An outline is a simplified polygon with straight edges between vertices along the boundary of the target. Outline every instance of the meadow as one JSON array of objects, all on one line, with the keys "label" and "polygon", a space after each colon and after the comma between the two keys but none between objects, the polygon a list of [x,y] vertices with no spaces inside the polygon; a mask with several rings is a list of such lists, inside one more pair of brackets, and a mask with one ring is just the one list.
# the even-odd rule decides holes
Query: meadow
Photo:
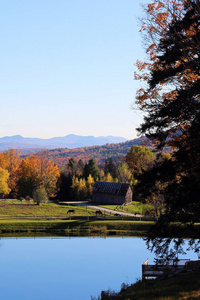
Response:
[{"label": "meadow", "polygon": [[[96,217],[96,210],[90,208],[86,206],[70,205],[70,203],[65,203],[53,201],[49,201],[48,203],[41,203],[40,205],[36,205],[33,201],[20,200],[14,199],[6,199],[0,201],[0,220],[24,219],[37,220],[56,219],[60,219],[72,217]],[[106,212],[103,213],[104,218],[109,217],[116,217],[115,213],[120,212],[124,212],[131,213],[137,215],[141,215],[134,220],[141,220],[144,211],[151,210],[151,205],[145,204],[138,202],[134,201],[131,205],[126,206],[112,205],[98,205],[97,208],[99,207],[108,208],[114,210],[113,214]],[[70,213],[71,208],[74,212]],[[145,218],[145,221],[150,219]],[[124,215],[123,218],[127,218]],[[83,203],[87,203],[86,201]]]},{"label": "meadow", "polygon": [[[84,235],[88,236],[93,235],[100,235],[141,236],[145,236],[150,227],[154,222],[150,220],[146,219],[142,222],[141,218],[135,217],[117,216],[114,214],[104,212],[101,216],[96,216],[96,210],[88,208],[87,206],[71,206],[68,204],[64,204],[51,201],[49,203],[37,205],[30,201],[23,201],[15,199],[8,199],[0,201],[0,232],[1,236],[10,235],[26,235],[26,236],[35,234],[40,235]],[[138,208],[137,206],[133,207],[131,212],[137,212]]]}]

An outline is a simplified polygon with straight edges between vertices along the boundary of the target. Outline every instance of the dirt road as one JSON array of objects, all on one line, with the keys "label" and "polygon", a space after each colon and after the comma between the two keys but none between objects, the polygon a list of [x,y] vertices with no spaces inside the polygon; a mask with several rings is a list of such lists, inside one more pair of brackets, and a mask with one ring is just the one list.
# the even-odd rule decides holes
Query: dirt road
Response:
[{"label": "dirt road", "polygon": [[125,215],[123,216],[138,217],[142,217],[142,215],[119,211],[107,208],[101,207],[97,205],[93,204],[92,205],[87,203],[83,203],[75,201],[71,202],[59,202],[61,203],[70,205],[81,206],[86,206],[91,209],[96,210],[94,211],[101,210],[99,211],[110,213],[115,215],[117,214],[122,216]]}]

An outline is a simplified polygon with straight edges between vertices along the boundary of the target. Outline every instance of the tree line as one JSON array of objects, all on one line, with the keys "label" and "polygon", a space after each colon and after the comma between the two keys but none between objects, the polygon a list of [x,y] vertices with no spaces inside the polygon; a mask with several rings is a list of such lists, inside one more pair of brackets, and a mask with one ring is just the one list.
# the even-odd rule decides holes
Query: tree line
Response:
[{"label": "tree line", "polygon": [[56,194],[58,186],[58,180],[60,176],[60,173],[56,164],[44,156],[30,156],[22,159],[18,150],[11,149],[11,150],[1,153],[0,154],[0,193],[2,197],[8,197],[12,198],[17,197],[33,197],[38,204],[41,198],[46,200],[50,197],[54,197]]},{"label": "tree line", "polygon": [[[0,191],[1,197],[33,198],[37,203],[52,198],[56,198],[62,201],[92,199],[92,191],[95,181],[117,182],[128,183],[131,185],[132,189],[137,191],[138,178],[142,173],[153,165],[156,157],[154,153],[148,148],[140,146],[132,146],[130,150],[118,164],[110,159],[105,160],[103,167],[98,165],[94,158],[84,162],[81,159],[77,161],[72,156],[65,165],[60,168],[42,152],[41,155],[32,155],[25,157],[21,157],[19,151],[12,149],[6,152],[0,153]],[[134,196],[136,198],[136,191]]]}]

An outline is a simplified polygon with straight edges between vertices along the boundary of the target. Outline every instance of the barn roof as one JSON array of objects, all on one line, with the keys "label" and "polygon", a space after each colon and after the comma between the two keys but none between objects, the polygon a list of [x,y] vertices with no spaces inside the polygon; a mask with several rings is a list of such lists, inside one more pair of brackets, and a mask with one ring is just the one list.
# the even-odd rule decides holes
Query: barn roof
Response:
[{"label": "barn roof", "polygon": [[101,193],[105,194],[118,195],[123,196],[121,195],[126,195],[127,192],[130,186],[129,184],[123,183],[104,182],[100,181],[96,181],[94,186],[93,189],[93,193]]}]

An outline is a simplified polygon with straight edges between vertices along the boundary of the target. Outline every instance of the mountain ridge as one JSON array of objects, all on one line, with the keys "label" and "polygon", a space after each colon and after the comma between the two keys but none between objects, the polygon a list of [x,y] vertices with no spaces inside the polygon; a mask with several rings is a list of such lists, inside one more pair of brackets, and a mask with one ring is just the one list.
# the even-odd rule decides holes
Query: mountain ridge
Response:
[{"label": "mountain ridge", "polygon": [[81,159],[84,162],[88,161],[89,159],[94,158],[96,162],[97,162],[99,166],[103,166],[106,160],[111,159],[116,165],[123,161],[125,156],[130,150],[132,146],[142,146],[144,145],[153,151],[154,148],[151,141],[143,136],[133,140],[129,140],[125,142],[119,143],[112,143],[99,146],[100,145],[96,145],[89,147],[82,147],[70,149],[62,148],[53,149],[41,151],[35,154],[39,156],[44,156],[52,160],[60,167],[65,166],[68,162],[71,157],[72,157],[77,161]]},{"label": "mountain ridge", "polygon": [[63,137],[54,137],[46,139],[24,137],[20,135],[6,136],[0,138],[0,151],[4,151],[8,150],[12,148],[17,149],[42,149],[44,148],[48,150],[58,148],[67,148],[72,149],[82,147],[100,146],[109,143],[119,143],[127,141],[127,139],[122,137],[108,136],[101,136],[97,137],[91,136],[83,136],[72,134],[70,134]]}]

